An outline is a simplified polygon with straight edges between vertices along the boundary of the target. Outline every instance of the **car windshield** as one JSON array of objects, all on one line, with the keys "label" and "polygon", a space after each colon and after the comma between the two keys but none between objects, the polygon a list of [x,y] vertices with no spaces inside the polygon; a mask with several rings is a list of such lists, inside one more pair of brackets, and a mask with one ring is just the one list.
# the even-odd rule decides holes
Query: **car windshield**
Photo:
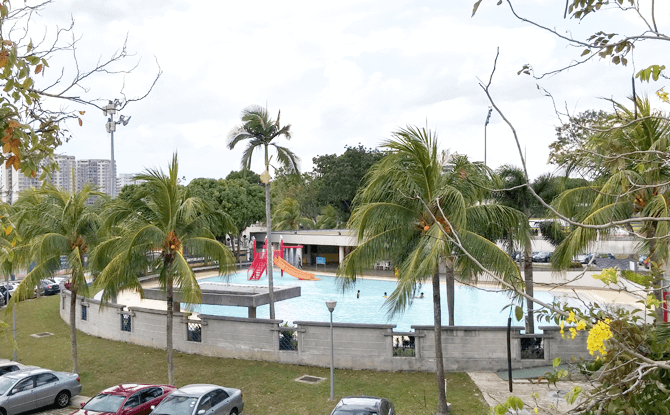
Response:
[{"label": "car windshield", "polygon": [[350,409],[352,410],[340,409],[342,410],[337,410],[331,415],[377,415],[377,412],[366,410],[358,410]]},{"label": "car windshield", "polygon": [[187,415],[192,413],[198,398],[189,396],[177,395],[170,395],[157,406],[153,412],[153,415]]},{"label": "car windshield", "polygon": [[4,378],[0,377],[0,395],[4,395],[11,387],[14,383],[13,379]]},{"label": "car windshield", "polygon": [[99,394],[90,400],[82,409],[91,411],[100,412],[107,412],[114,413],[118,411],[125,399],[125,396],[104,394]]}]

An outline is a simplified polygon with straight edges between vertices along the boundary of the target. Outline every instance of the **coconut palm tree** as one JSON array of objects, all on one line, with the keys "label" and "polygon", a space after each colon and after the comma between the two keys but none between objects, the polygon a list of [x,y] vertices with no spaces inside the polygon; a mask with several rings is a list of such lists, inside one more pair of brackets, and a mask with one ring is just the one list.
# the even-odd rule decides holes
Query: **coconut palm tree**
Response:
[{"label": "coconut palm tree", "polygon": [[[106,219],[104,227],[109,236],[92,254],[92,266],[96,269],[102,269],[96,280],[96,287],[103,289],[101,299],[103,304],[116,297],[119,292],[125,289],[135,290],[142,295],[142,287],[138,278],[149,270],[156,273],[161,287],[166,292],[167,308],[166,343],[169,383],[174,386],[173,342],[173,323],[174,311],[178,310],[179,302],[175,302],[175,288],[187,304],[196,304],[201,302],[201,292],[194,273],[183,254],[185,249],[194,255],[217,261],[222,275],[232,271],[235,263],[232,253],[227,247],[216,240],[215,234],[235,228],[227,215],[214,209],[202,199],[191,197],[188,188],[179,185],[177,157],[175,153],[166,176],[162,170],[150,169],[136,177],[146,183],[138,189],[137,197],[131,200],[116,199],[108,205],[104,212]],[[156,260],[154,253],[159,253]]]},{"label": "coconut palm tree", "polygon": [[[508,165],[503,165],[496,171],[502,181],[501,191],[495,193],[496,200],[505,205],[518,208],[524,215],[526,220],[530,219],[530,209],[535,200],[533,196],[527,188],[523,186],[526,182],[525,176],[522,170],[516,166]],[[528,243],[523,245],[524,256],[523,263],[524,278],[526,294],[533,297],[533,268],[532,247],[530,241],[531,236],[529,233],[526,237]],[[534,309],[532,301],[526,301],[526,319],[525,323],[526,333],[534,334]]]},{"label": "coconut palm tree", "polygon": [[[448,258],[464,276],[477,277],[482,272],[452,244],[449,238],[457,234],[464,247],[489,268],[499,271],[507,280],[520,285],[519,270],[509,257],[493,243],[469,229],[468,223],[490,223],[486,226],[518,226],[520,213],[503,206],[481,204],[469,207],[468,202],[480,192],[473,185],[479,179],[468,176],[472,166],[466,167],[460,159],[454,164],[456,175],[463,183],[459,183],[460,189],[453,184],[459,179],[443,172],[448,161],[445,155],[439,152],[436,134],[411,126],[393,133],[391,139],[383,143],[381,147],[389,153],[371,168],[354,202],[355,207],[347,226],[356,232],[359,244],[345,259],[338,270],[338,276],[345,287],[352,283],[376,262],[382,259],[391,259],[398,267],[398,285],[385,304],[391,314],[399,312],[410,306],[419,284],[427,280],[432,280],[433,294],[437,384],[439,394],[437,414],[447,414],[446,398],[444,388],[444,369],[441,333],[441,306],[438,265],[441,258]],[[468,186],[464,183],[474,179]]]},{"label": "coconut palm tree", "polygon": [[[13,223],[14,210],[12,206],[3,202],[0,206],[0,273],[4,275],[5,283],[8,284],[15,268],[14,263],[14,247],[22,241]],[[16,332],[16,308],[11,306],[12,318],[12,330],[13,334],[12,339],[14,343],[13,358],[12,360],[17,361]]]},{"label": "coconut palm tree", "polygon": [[[266,109],[259,106],[251,106],[243,110],[241,119],[242,124],[232,129],[228,135],[228,148],[232,150],[239,142],[246,142],[247,146],[243,153],[241,164],[243,169],[251,170],[252,156],[256,150],[263,151],[265,170],[261,175],[261,180],[266,186],[266,236],[268,243],[271,243],[271,228],[272,224],[271,211],[270,174],[269,169],[271,164],[270,147],[274,148],[276,152],[276,159],[279,166],[291,174],[299,172],[299,158],[288,148],[279,145],[274,141],[282,136],[288,140],[291,138],[290,125],[280,126],[280,111],[275,121],[270,117]],[[267,268],[269,295],[270,319],[275,319],[273,287],[273,255],[267,255],[268,261]]]},{"label": "coconut palm tree", "polygon": [[337,210],[331,205],[327,205],[321,209],[321,214],[317,216],[315,223],[315,229],[336,229],[341,224]]},{"label": "coconut palm tree", "polygon": [[[593,184],[568,190],[560,194],[552,204],[561,214],[589,225],[603,225],[611,221],[629,219],[637,217],[661,218],[670,216],[670,169],[667,156],[670,146],[670,121],[667,114],[653,109],[648,99],[636,98],[632,109],[613,101],[615,112],[604,121],[600,132],[588,135],[578,150],[571,152],[566,159],[564,167],[575,166],[595,166],[586,172],[594,179]],[[642,249],[648,252],[652,265],[652,285],[656,299],[663,305],[662,290],[664,274],[661,264],[667,262],[670,243],[670,224],[666,221],[643,221],[638,234],[642,239]],[[559,271],[568,268],[574,255],[584,252],[598,239],[598,235],[609,231],[577,226],[559,245],[552,256],[552,266]],[[663,321],[663,307],[657,307],[657,322]],[[634,231],[629,223],[628,230]]]},{"label": "coconut palm tree", "polygon": [[308,218],[302,216],[300,203],[296,200],[292,198],[286,198],[279,204],[274,213],[272,230],[297,230],[303,228],[309,228],[313,226],[314,222]]},{"label": "coconut palm tree", "polygon": [[76,327],[76,303],[78,295],[87,296],[89,291],[85,276],[86,266],[84,258],[88,251],[96,246],[100,219],[94,208],[86,203],[90,198],[96,196],[106,198],[105,194],[95,190],[95,186],[90,183],[85,184],[81,190],[71,192],[45,182],[41,189],[31,189],[24,191],[15,206],[17,213],[15,222],[24,242],[15,249],[15,255],[18,262],[25,266],[34,263],[34,267],[18,286],[10,302],[12,305],[33,295],[34,286],[41,286],[41,280],[49,278],[61,268],[61,257],[65,257],[67,266],[70,271],[70,331],[73,369],[74,374],[79,371],[78,366]]}]

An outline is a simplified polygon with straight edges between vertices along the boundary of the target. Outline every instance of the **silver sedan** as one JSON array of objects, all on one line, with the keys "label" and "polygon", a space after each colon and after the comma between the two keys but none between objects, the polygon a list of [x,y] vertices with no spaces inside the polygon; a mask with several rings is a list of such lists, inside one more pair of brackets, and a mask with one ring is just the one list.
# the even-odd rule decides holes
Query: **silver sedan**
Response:
[{"label": "silver sedan", "polygon": [[231,388],[208,384],[193,384],[182,387],[176,390],[162,401],[159,405],[155,407],[150,415],[236,415],[241,413],[244,407],[243,397],[242,393],[239,389]]},{"label": "silver sedan", "polygon": [[78,374],[59,372],[38,368],[30,368],[6,374],[0,378],[0,412],[4,415],[12,415],[54,404],[60,408],[66,407],[69,403],[71,397],[79,394],[82,388]]}]

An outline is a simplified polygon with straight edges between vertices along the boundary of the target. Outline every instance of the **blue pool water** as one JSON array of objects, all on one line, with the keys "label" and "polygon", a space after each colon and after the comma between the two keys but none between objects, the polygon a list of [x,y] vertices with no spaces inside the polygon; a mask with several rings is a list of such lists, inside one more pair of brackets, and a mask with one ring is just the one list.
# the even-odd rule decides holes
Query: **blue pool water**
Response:
[{"label": "blue pool water", "polygon": [[[277,286],[301,286],[301,296],[293,299],[277,302],[275,306],[276,318],[291,323],[295,321],[329,321],[329,313],[325,304],[326,300],[337,300],[337,305],[333,315],[334,322],[381,324],[397,324],[396,331],[409,331],[412,325],[433,325],[432,287],[430,283],[423,285],[419,291],[424,293],[424,299],[416,298],[411,306],[402,314],[389,319],[384,304],[384,292],[391,293],[395,287],[395,282],[369,279],[358,279],[353,289],[342,293],[335,277],[319,276],[320,281],[302,281],[287,275],[282,276],[276,271],[273,283]],[[457,285],[455,293],[455,324],[461,326],[506,326],[510,309],[501,310],[511,301],[505,293],[486,291]],[[194,311],[204,314],[220,315],[238,317],[247,317],[248,311],[246,307],[199,305]],[[260,281],[248,281],[244,271],[227,277],[229,283],[267,286],[267,278],[263,277]],[[443,325],[448,324],[448,317],[445,286],[441,285]],[[545,292],[535,292],[535,296],[542,301],[551,302],[555,298],[552,294]],[[269,318],[269,305],[257,307],[257,318]],[[225,277],[212,277],[205,281],[226,282]],[[360,298],[355,297],[358,289],[361,293]],[[523,325],[522,323],[513,321],[513,325]]]}]

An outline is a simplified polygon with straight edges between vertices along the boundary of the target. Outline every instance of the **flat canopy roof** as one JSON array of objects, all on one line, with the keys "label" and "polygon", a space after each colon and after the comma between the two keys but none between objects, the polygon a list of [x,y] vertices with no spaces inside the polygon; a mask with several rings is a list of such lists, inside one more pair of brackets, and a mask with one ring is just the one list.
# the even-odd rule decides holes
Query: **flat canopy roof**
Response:
[{"label": "flat canopy roof", "polygon": [[[232,284],[220,282],[200,282],[200,286],[202,293],[202,304],[249,307],[258,307],[269,303],[269,290],[267,286],[236,284]],[[275,286],[273,290],[275,303],[276,302],[301,296],[301,286]],[[159,288],[152,288],[148,289],[144,289],[144,298],[147,299],[166,301],[166,295],[164,291]],[[175,290],[174,296],[176,301],[183,302],[182,295]]]}]

